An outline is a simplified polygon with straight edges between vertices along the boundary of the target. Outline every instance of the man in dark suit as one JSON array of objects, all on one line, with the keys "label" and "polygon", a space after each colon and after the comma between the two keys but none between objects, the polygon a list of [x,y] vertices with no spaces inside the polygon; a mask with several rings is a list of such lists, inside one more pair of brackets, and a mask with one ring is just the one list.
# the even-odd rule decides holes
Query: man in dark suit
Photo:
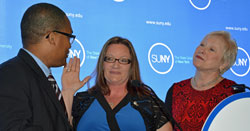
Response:
[{"label": "man in dark suit", "polygon": [[[63,105],[59,101],[54,89],[52,88],[52,84],[48,81],[48,77],[51,72],[50,67],[58,67],[66,65],[66,59],[72,44],[75,37],[72,33],[72,30],[70,22],[66,15],[62,10],[55,6],[47,3],[41,3],[30,6],[25,12],[21,22],[21,30],[23,47],[19,52],[17,56],[5,62],[0,65],[0,130],[3,131],[7,130],[42,131],[68,131],[73,129],[68,119],[68,117],[65,113],[66,111]],[[72,114],[68,111],[69,116]]]}]

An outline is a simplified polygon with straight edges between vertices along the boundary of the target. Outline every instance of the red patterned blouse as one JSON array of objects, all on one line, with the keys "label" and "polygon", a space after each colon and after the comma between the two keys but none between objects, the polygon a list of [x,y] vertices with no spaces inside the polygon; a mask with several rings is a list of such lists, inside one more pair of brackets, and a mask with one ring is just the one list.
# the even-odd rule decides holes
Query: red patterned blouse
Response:
[{"label": "red patterned blouse", "polygon": [[[214,87],[210,89],[204,91],[200,91],[196,90],[191,87],[191,79],[184,80],[180,82],[174,84],[169,90],[167,94],[166,100],[165,102],[168,108],[171,112],[173,117],[182,129],[184,131],[200,131],[202,128],[205,121],[209,114],[216,105],[224,99],[234,93],[233,89],[230,87],[235,84],[237,84],[235,82],[224,78],[223,80]],[[175,130],[179,130],[178,129],[175,125]]]}]

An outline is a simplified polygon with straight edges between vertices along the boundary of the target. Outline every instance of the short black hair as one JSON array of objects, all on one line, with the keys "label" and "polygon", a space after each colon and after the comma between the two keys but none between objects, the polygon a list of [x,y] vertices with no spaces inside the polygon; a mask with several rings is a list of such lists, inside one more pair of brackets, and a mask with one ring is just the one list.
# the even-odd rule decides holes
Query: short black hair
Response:
[{"label": "short black hair", "polygon": [[66,19],[66,14],[61,9],[54,5],[47,3],[39,3],[33,5],[26,10],[22,18],[21,25],[21,30],[22,42],[24,47],[30,44],[38,42],[41,38],[43,36],[50,31],[61,29],[64,28],[62,27],[66,24],[65,17]]}]

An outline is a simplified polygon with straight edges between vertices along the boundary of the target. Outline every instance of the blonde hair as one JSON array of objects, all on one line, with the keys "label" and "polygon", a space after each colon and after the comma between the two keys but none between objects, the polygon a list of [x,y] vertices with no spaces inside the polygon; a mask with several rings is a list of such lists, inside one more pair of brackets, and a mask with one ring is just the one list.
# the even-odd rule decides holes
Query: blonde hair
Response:
[{"label": "blonde hair", "polygon": [[216,31],[212,32],[206,35],[205,37],[212,36],[218,36],[222,38],[224,40],[225,44],[225,49],[222,60],[224,60],[222,61],[228,63],[227,65],[224,69],[220,69],[220,73],[221,75],[227,71],[230,67],[232,67],[235,62],[237,54],[237,50],[238,50],[237,44],[235,40],[233,40],[229,32],[225,31]]}]

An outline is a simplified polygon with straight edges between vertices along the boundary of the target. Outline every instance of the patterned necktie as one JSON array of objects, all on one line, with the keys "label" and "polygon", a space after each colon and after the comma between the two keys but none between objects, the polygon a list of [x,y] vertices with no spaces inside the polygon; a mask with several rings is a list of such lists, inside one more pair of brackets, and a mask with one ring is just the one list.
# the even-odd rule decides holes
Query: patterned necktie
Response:
[{"label": "patterned necktie", "polygon": [[60,102],[62,105],[64,109],[64,111],[67,117],[67,114],[65,104],[60,90],[56,82],[56,81],[52,75],[53,74],[49,74],[48,79],[48,80],[51,84],[55,92],[57,98]]}]

